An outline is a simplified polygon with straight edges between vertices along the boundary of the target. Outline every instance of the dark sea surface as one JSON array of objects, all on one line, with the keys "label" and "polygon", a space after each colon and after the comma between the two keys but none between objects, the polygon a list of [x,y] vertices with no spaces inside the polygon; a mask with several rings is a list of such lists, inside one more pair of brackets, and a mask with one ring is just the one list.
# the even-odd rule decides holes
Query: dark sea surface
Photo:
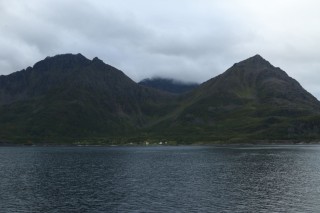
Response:
[{"label": "dark sea surface", "polygon": [[0,212],[8,213],[13,212],[138,212],[320,212],[320,146],[314,145],[295,145],[273,146],[228,146],[224,147],[202,146],[158,147],[0,147]]}]

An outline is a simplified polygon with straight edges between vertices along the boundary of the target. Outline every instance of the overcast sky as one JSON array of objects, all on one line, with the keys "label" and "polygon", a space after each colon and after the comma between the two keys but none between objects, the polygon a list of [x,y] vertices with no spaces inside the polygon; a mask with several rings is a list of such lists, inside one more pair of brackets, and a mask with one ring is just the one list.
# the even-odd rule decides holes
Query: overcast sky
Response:
[{"label": "overcast sky", "polygon": [[0,0],[0,74],[8,74],[25,68],[48,56],[65,53],[81,53],[90,59],[96,56],[105,62],[122,70],[135,81],[154,76],[169,77],[184,81],[191,81],[202,82],[220,74],[235,63],[257,54],[286,71],[289,75],[297,80],[311,93],[320,98],[320,26],[320,0],[157,0],[4,0]]}]

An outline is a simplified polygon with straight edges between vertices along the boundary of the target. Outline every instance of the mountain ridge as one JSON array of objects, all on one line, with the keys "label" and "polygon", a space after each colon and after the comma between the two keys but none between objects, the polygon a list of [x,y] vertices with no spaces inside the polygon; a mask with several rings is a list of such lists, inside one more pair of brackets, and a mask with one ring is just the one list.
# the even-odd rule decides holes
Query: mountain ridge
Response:
[{"label": "mountain ridge", "polygon": [[55,142],[60,140],[68,143],[91,140],[95,143],[121,143],[133,141],[141,143],[147,140],[167,140],[173,143],[194,143],[199,142],[212,143],[217,141],[234,142],[262,140],[311,140],[320,139],[320,102],[303,88],[298,82],[260,56],[256,55],[233,65],[223,73],[205,82],[186,93],[174,94],[140,85],[136,83],[121,71],[105,63],[97,57],[90,60],[80,54],[63,54],[47,58],[24,70],[5,76],[0,76],[0,140],[11,141],[24,141],[29,140],[35,142],[47,141]]}]

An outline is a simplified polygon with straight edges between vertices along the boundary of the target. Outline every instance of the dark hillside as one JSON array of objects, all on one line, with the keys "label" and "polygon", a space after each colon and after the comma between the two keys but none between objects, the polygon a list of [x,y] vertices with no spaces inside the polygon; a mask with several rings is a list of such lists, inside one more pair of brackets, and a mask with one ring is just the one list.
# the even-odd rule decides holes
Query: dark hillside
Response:
[{"label": "dark hillside", "polygon": [[105,64],[97,58],[90,60],[81,55],[66,54],[48,58],[35,64],[33,68],[29,68],[0,78],[0,133],[3,138],[19,137],[52,138],[69,138],[101,136],[114,136],[130,134],[148,124],[150,119],[155,119],[164,115],[172,103],[173,96],[159,91],[140,86],[130,79],[122,72],[111,66]]},{"label": "dark hillside", "polygon": [[257,54],[256,56],[235,64],[224,73],[202,84],[187,97],[181,107],[172,114],[171,118],[160,123],[158,127],[169,126],[167,133],[169,136],[174,135],[180,135],[176,138],[184,138],[183,140],[213,141],[228,140],[242,141],[253,140],[275,140],[314,139],[319,137],[320,124],[319,126],[320,105],[319,101],[309,93],[301,87],[301,85],[279,68],[275,67]]}]

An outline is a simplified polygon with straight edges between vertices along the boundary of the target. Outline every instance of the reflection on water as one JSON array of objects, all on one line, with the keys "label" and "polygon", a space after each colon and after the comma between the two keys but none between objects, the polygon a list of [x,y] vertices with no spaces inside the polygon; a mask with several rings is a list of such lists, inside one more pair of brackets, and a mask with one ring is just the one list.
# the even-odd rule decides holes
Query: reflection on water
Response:
[{"label": "reflection on water", "polygon": [[176,212],[309,212],[317,212],[320,208],[320,146],[263,146],[193,147],[51,147],[0,147],[0,212]]}]

